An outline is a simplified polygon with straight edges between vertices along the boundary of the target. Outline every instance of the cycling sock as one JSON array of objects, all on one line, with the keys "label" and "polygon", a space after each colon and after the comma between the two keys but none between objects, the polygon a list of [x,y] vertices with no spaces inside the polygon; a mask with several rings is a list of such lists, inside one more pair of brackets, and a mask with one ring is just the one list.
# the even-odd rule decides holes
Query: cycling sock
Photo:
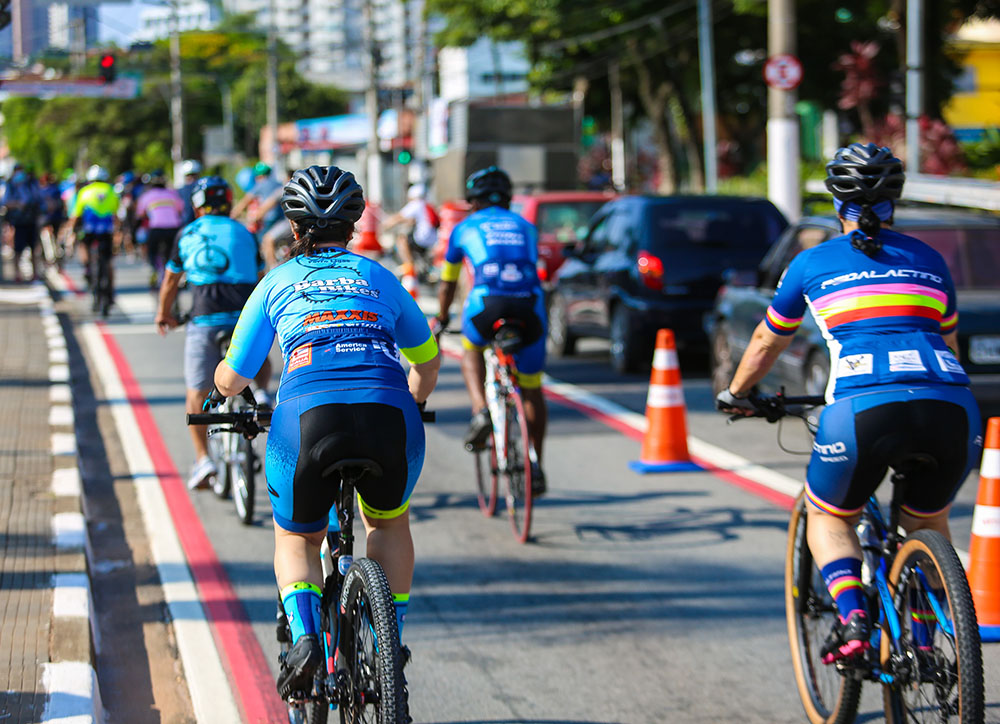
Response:
[{"label": "cycling sock", "polygon": [[914,642],[918,649],[927,650],[931,648],[937,620],[928,595],[934,595],[940,601],[943,593],[934,589],[929,593],[917,588],[911,588],[908,593],[911,623],[911,629]]},{"label": "cycling sock", "polygon": [[393,603],[396,615],[398,631],[401,639],[404,621],[409,601],[410,595],[409,593],[403,593],[399,594],[393,594]]},{"label": "cycling sock", "polygon": [[318,635],[320,627],[321,589],[314,584],[307,582],[295,582],[285,587],[281,592],[282,605],[286,613],[292,637],[293,645],[303,635],[311,634]]},{"label": "cycling sock", "polygon": [[828,564],[822,568],[821,572],[824,582],[835,601],[842,621],[846,622],[853,611],[861,611],[867,618],[867,609],[863,585],[861,579],[861,573],[862,561],[857,558],[842,558]]}]

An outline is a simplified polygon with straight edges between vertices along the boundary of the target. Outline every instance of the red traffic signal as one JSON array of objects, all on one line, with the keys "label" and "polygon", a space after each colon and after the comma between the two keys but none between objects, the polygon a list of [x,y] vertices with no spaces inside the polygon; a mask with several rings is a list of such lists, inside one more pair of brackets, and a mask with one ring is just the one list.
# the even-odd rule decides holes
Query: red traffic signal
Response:
[{"label": "red traffic signal", "polygon": [[101,56],[99,63],[100,76],[104,83],[111,83],[115,80],[116,70],[116,57],[112,54],[108,53]]}]

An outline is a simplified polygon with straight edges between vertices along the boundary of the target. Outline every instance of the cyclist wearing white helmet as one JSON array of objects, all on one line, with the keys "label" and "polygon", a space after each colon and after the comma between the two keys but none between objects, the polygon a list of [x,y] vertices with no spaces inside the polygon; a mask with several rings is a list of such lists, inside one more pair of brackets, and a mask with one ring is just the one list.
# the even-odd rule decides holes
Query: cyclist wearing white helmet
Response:
[{"label": "cyclist wearing white helmet", "polygon": [[178,190],[184,205],[184,210],[182,220],[182,227],[194,221],[196,214],[191,202],[191,197],[197,181],[203,170],[202,166],[197,160],[189,159],[183,162],[181,168],[184,179],[184,183]]}]

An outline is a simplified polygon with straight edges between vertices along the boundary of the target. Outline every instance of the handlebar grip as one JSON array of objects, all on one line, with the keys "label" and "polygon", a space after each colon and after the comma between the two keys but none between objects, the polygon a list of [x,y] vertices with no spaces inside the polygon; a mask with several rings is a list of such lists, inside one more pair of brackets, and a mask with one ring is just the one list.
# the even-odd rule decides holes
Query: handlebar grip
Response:
[{"label": "handlebar grip", "polygon": [[430,410],[432,411],[425,410],[421,410],[421,418],[423,422],[428,423],[432,423],[436,422],[436,411]]},{"label": "handlebar grip", "polygon": [[256,407],[257,405],[256,399],[253,392],[248,385],[240,391],[240,394],[247,403],[253,407]]},{"label": "handlebar grip", "polygon": [[198,425],[221,424],[230,423],[234,421],[234,416],[229,413],[190,413],[186,415],[186,424],[191,425]]}]

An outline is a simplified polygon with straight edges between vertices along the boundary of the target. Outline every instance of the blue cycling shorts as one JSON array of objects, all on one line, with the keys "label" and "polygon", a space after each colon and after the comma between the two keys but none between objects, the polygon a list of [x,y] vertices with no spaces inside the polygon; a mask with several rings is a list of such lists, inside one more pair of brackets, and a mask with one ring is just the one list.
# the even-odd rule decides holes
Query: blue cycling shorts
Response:
[{"label": "blue cycling shorts", "polygon": [[469,349],[482,349],[489,345],[492,339],[493,324],[499,319],[516,320],[524,323],[524,339],[526,343],[514,356],[521,386],[526,388],[539,387],[545,363],[547,319],[544,298],[539,293],[528,296],[509,296],[493,295],[475,288],[467,297],[463,311],[462,332],[464,339],[463,345]]},{"label": "blue cycling shorts", "polygon": [[979,457],[982,445],[980,412],[972,394],[966,387],[941,385],[932,387],[881,389],[840,399],[823,409],[807,472],[806,494],[812,505],[839,518],[858,514],[884,478],[888,468],[907,456],[919,453],[934,457],[937,466],[910,475],[902,504],[903,511],[915,517],[929,517],[947,508]]},{"label": "blue cycling shorts", "polygon": [[357,389],[311,393],[281,400],[274,411],[267,442],[265,472],[275,523],[285,530],[301,533],[316,532],[327,529],[329,513],[338,493],[336,480],[323,479],[322,472],[333,463],[348,458],[367,458],[376,461],[382,469],[381,477],[364,476],[356,485],[360,507],[368,518],[395,518],[406,512],[424,460],[425,438],[420,413],[410,393],[399,388],[361,388]]}]

